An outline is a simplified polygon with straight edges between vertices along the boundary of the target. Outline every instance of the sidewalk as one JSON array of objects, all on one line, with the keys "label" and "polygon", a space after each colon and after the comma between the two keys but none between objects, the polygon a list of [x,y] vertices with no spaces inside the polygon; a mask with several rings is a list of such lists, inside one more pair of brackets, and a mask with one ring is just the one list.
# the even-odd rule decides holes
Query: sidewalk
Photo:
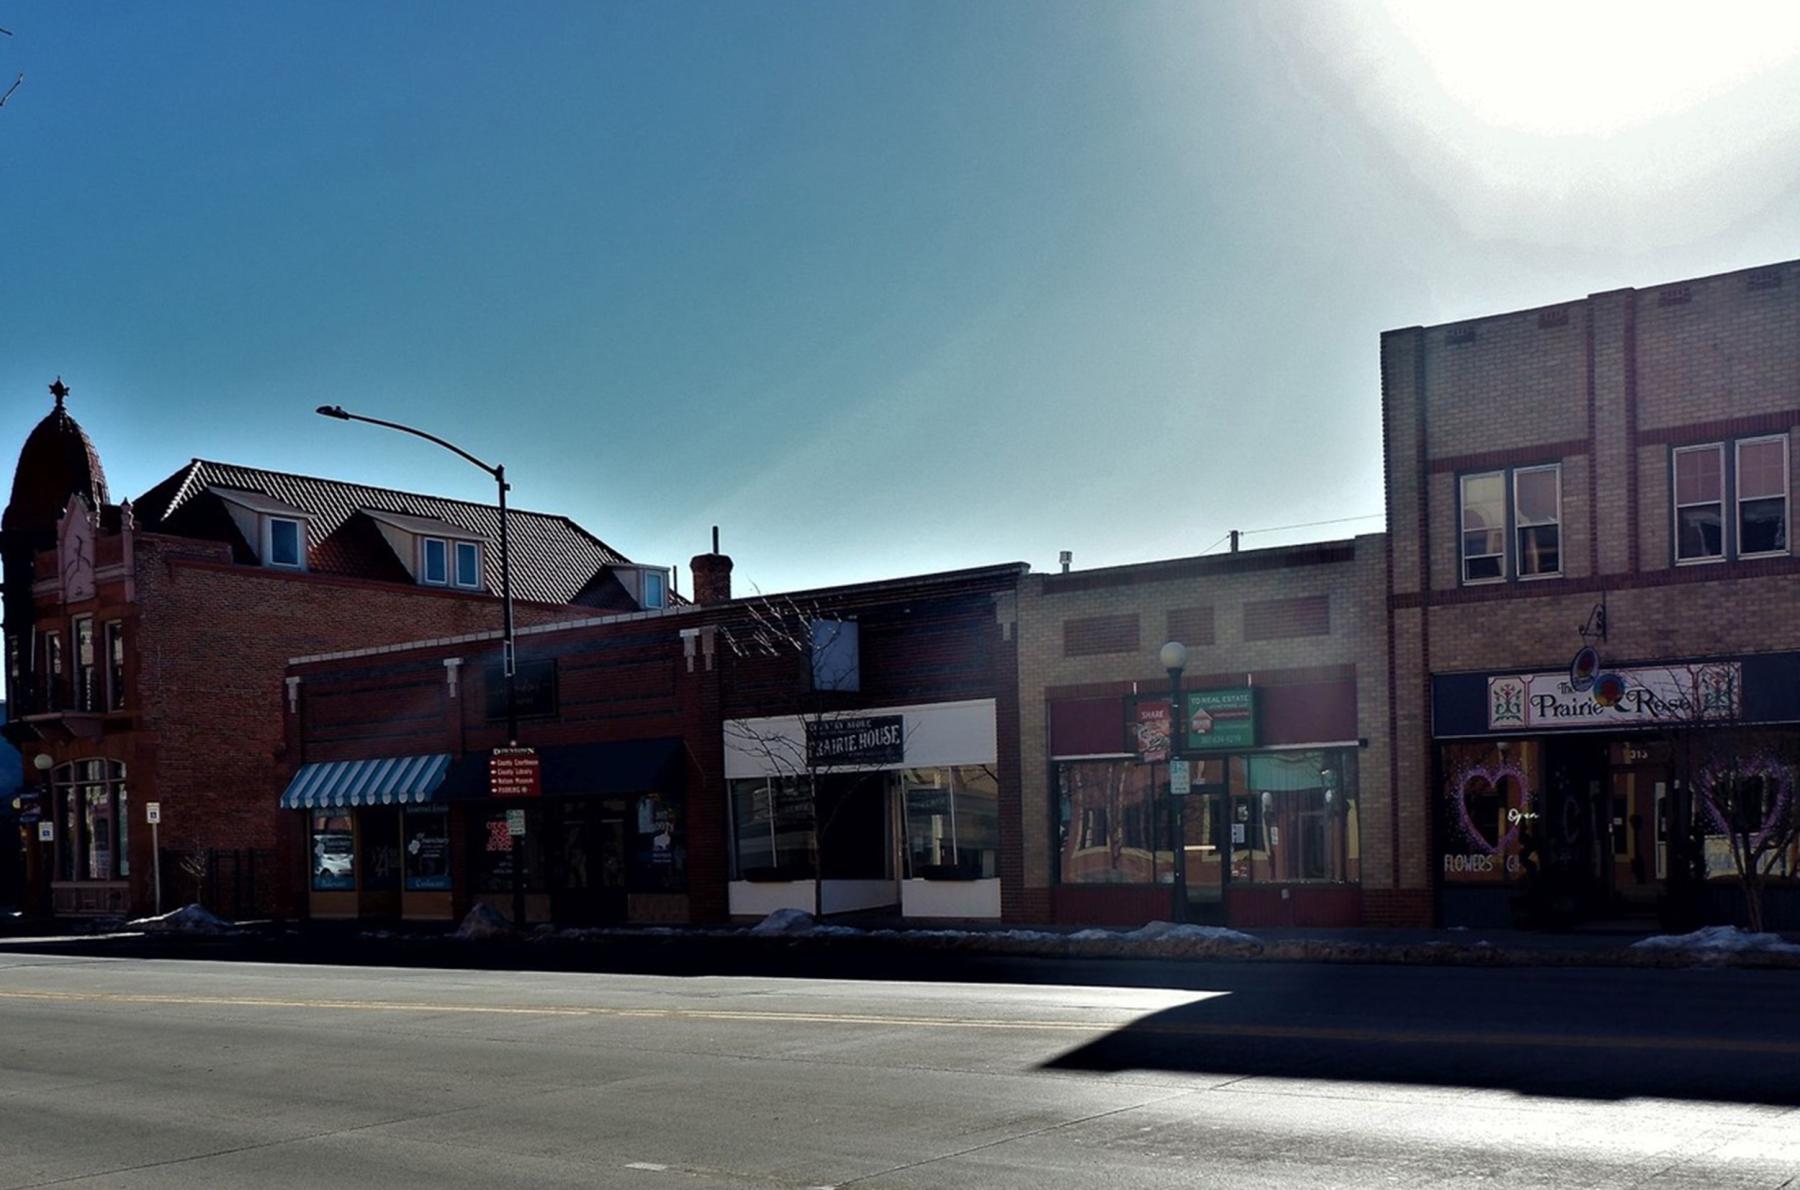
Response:
[{"label": "sidewalk", "polygon": [[1017,928],[988,923],[950,928],[816,922],[805,914],[786,910],[752,926],[551,928],[543,925],[519,934],[498,916],[440,928],[367,929],[353,922],[233,925],[190,910],[169,929],[128,924],[106,933],[60,932],[0,937],[0,951],[93,955],[410,966],[585,970],[770,970],[846,964],[877,969],[931,960],[946,964],[982,958],[1343,963],[1449,966],[1654,967],[1728,966],[1800,970],[1800,941],[1718,927],[1679,937],[1618,933],[1537,933],[1515,930],[1413,929],[1268,929],[1247,931],[1159,922],[1135,929]]}]

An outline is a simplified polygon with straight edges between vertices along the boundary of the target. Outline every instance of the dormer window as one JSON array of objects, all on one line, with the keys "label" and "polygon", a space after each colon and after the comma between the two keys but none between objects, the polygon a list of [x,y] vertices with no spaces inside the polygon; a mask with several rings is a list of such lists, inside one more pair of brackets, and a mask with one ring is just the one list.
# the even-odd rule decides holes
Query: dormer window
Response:
[{"label": "dormer window", "polygon": [[264,556],[269,566],[301,569],[304,564],[302,521],[283,517],[265,517],[267,538]]},{"label": "dormer window", "polygon": [[643,593],[642,606],[647,609],[664,607],[666,603],[665,579],[663,573],[656,571],[645,571],[643,575]]},{"label": "dormer window", "polygon": [[447,585],[449,581],[448,572],[448,543],[444,538],[420,538],[421,555],[420,582],[429,585]]},{"label": "dormer window", "polygon": [[467,589],[479,589],[481,584],[480,548],[476,543],[463,541],[455,542],[455,586]]}]

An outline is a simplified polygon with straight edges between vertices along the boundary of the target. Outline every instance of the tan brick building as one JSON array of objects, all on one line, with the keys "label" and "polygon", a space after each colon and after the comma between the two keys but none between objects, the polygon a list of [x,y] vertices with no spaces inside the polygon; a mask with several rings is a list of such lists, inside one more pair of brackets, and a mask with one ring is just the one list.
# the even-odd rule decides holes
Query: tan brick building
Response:
[{"label": "tan brick building", "polygon": [[[1644,915],[1671,907],[1670,888],[1688,874],[1722,875],[1718,840],[1707,840],[1709,809],[1674,751],[1699,718],[1715,729],[1800,721],[1800,561],[1792,552],[1793,458],[1800,441],[1800,263],[1793,262],[1650,288],[1615,290],[1536,309],[1384,334],[1381,345],[1393,668],[1391,786],[1400,793],[1400,885],[1436,888],[1436,917],[1449,925]],[[1766,777],[1772,797],[1792,797],[1794,770],[1770,759]],[[1585,628],[1596,653],[1571,673]],[[1618,677],[1587,688],[1596,671]]]},{"label": "tan brick building", "polygon": [[1386,555],[1381,534],[1348,540],[1025,578],[1017,611],[1022,822],[1020,896],[1008,902],[1007,915],[1016,919],[1127,924],[1172,917],[1175,907],[1176,816],[1164,754],[1173,699],[1159,651],[1168,640],[1184,643],[1180,753],[1189,760],[1193,792],[1180,802],[1189,920],[1247,924],[1361,924],[1417,914],[1404,892],[1396,898],[1394,851],[1397,827],[1387,746]]}]

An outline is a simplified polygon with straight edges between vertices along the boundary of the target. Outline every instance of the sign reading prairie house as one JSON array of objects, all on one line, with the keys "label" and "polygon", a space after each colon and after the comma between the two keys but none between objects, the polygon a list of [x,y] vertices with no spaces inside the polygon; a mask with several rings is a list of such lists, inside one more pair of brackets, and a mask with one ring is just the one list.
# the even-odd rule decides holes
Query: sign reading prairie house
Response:
[{"label": "sign reading prairie house", "polygon": [[1536,729],[1603,729],[1616,726],[1721,721],[1738,718],[1742,708],[1742,666],[1738,661],[1616,669],[1624,684],[1623,693],[1610,705],[1596,698],[1596,689],[1574,690],[1566,672],[1497,676],[1488,678],[1487,719],[1489,730]]},{"label": "sign reading prairie house", "polygon": [[905,758],[904,715],[883,715],[810,720],[805,725],[808,767],[840,765],[875,765],[898,764]]}]

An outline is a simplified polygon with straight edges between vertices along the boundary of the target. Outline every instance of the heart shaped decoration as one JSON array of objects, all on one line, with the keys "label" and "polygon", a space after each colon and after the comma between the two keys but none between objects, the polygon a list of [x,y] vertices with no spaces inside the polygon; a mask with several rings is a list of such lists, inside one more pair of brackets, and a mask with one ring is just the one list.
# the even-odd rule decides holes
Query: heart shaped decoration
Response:
[{"label": "heart shaped decoration", "polygon": [[[1450,777],[1448,794],[1452,803],[1454,824],[1470,847],[1480,853],[1499,856],[1517,845],[1522,823],[1531,816],[1532,794],[1522,769],[1517,762],[1501,760],[1497,765],[1466,765]],[[1468,809],[1469,796],[1498,791],[1505,806],[1519,810],[1517,815],[1505,815],[1509,827],[1497,840],[1488,838],[1474,821]],[[1508,795],[1506,784],[1509,780],[1518,792],[1516,804]]]},{"label": "heart shaped decoration", "polygon": [[1792,791],[1789,769],[1776,759],[1766,756],[1747,756],[1739,760],[1707,768],[1702,772],[1699,787],[1701,791],[1700,802],[1718,834],[1732,834],[1728,816],[1729,807],[1720,806],[1714,794],[1722,782],[1732,779],[1740,783],[1752,778],[1761,778],[1768,794],[1765,798],[1767,809],[1762,821],[1750,840],[1752,851],[1760,851],[1772,830],[1776,829],[1787,817]]}]

